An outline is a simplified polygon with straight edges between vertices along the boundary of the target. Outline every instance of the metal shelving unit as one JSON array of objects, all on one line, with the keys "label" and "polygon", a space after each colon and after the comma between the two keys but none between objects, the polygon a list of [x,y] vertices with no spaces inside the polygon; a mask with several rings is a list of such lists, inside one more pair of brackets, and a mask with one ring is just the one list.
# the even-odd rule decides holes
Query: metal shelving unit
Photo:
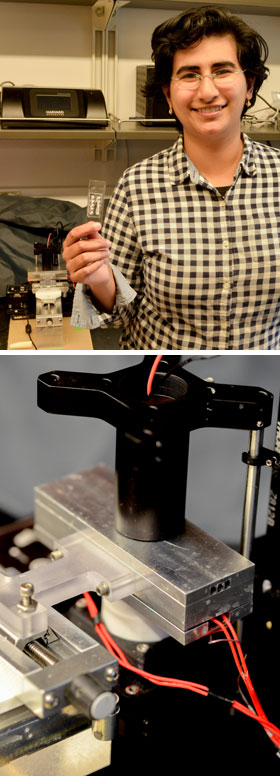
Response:
[{"label": "metal shelving unit", "polygon": [[20,128],[10,129],[4,129],[0,128],[0,142],[5,139],[14,140],[64,140],[83,140],[90,141],[93,148],[104,150],[115,141],[116,135],[114,129],[110,127],[96,130],[92,129],[24,129]]},{"label": "metal shelving unit", "polygon": [[[262,0],[237,0],[233,3],[227,0],[223,0],[223,5],[225,5],[232,11],[236,13],[253,14],[280,16],[280,11],[279,0],[270,0],[266,3]],[[183,10],[189,7],[198,7],[205,4],[205,0],[196,0],[193,2],[184,2],[184,0],[129,0],[126,7],[137,8],[172,10],[174,9]],[[28,2],[43,4],[78,5],[85,6],[94,6],[98,0],[9,0],[12,2]],[[215,4],[216,0],[208,0],[208,4]]]},{"label": "metal shelving unit", "polygon": [[116,119],[114,125],[116,140],[168,140],[172,141],[176,140],[178,133],[175,125],[174,127],[174,122],[170,122],[173,126],[163,126],[159,120],[158,125],[152,125],[155,121],[154,119],[149,126],[148,121],[146,126],[139,121],[129,120],[122,120]]},{"label": "metal shelving unit", "polygon": [[[245,3],[244,0],[237,0],[233,3],[223,0],[223,5],[227,6],[229,10],[235,13],[280,16],[280,11],[279,0],[270,0],[266,3],[262,0],[247,0]],[[159,8],[163,9],[175,9],[182,10],[193,7],[198,7],[205,4],[205,0],[200,0],[193,2],[185,2],[182,0],[130,0],[130,7],[139,8],[148,8],[155,9]],[[208,4],[216,4],[216,0],[208,0]]]},{"label": "metal shelving unit", "polygon": [[[139,122],[116,118],[111,127],[96,129],[31,129],[17,128],[2,129],[0,119],[0,141],[6,139],[22,140],[26,139],[47,140],[84,140],[91,141],[92,147],[104,150],[116,140],[167,140],[171,142],[175,140],[177,136],[176,127],[160,126],[145,126]],[[269,15],[280,17],[280,0],[245,0],[235,0],[234,4],[227,0],[223,0],[223,4],[230,10],[238,13]],[[187,2],[183,0],[128,0],[124,6],[126,8],[153,9],[170,9],[171,12],[192,7],[198,7],[205,4],[205,0],[191,0]],[[264,142],[271,141],[280,142],[280,128],[274,128],[269,125],[258,128],[251,125],[247,122],[243,124],[243,130],[254,139]],[[75,5],[92,7],[96,5],[106,8],[108,4],[112,5],[112,0],[11,0],[11,2],[31,2],[35,4],[46,4]],[[119,5],[118,0],[114,0],[116,8],[121,7],[121,0]],[[208,0],[209,4],[215,4],[217,0]]]},{"label": "metal shelving unit", "polygon": [[242,122],[242,128],[247,135],[257,142],[263,142],[270,141],[271,143],[280,141],[280,128],[275,128],[268,124],[261,127],[260,128],[254,127],[248,122]]},{"label": "metal shelving unit", "polygon": [[[114,124],[116,140],[170,140],[172,143],[176,138],[178,134],[176,127],[152,126],[143,126],[140,122],[128,121],[118,121]],[[271,143],[280,141],[280,129],[274,128],[268,124],[258,128],[253,126],[248,122],[243,122],[242,127],[243,131],[258,142],[263,142],[270,141]]]},{"label": "metal shelving unit", "polygon": [[[140,122],[132,121],[116,121],[112,128],[106,128],[102,130],[72,129],[0,129],[0,142],[5,139],[14,140],[67,140],[71,141],[80,140],[90,141],[92,147],[104,150],[110,146],[116,140],[120,141],[125,140],[142,140],[146,141],[155,140],[167,140],[171,143],[175,141],[178,133],[175,127],[155,126],[143,126]],[[280,129],[273,128],[269,125],[259,128],[253,127],[249,122],[241,124],[244,132],[257,141],[262,142],[270,141],[271,143],[280,141]]]}]

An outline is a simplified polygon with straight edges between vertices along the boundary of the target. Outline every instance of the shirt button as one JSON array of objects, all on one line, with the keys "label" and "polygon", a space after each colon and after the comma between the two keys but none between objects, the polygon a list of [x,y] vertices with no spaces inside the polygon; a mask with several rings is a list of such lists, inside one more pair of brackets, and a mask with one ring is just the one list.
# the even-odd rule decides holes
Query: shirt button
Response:
[{"label": "shirt button", "polygon": [[229,240],[224,240],[223,243],[223,247],[227,248],[229,244],[228,241]]},{"label": "shirt button", "polygon": [[223,320],[225,321],[221,321],[221,327],[222,329],[226,329],[227,327],[227,321]]},{"label": "shirt button", "polygon": [[225,282],[223,286],[223,290],[229,290],[230,288],[230,284],[227,282]]}]

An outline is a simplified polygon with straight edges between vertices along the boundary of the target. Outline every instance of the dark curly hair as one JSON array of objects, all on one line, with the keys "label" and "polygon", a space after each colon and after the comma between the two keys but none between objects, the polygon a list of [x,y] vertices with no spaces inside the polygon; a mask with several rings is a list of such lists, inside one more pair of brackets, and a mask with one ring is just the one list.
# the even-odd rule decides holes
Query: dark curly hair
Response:
[{"label": "dark curly hair", "polygon": [[[152,59],[155,65],[153,81],[145,86],[145,94],[150,97],[159,98],[162,93],[162,87],[169,85],[172,74],[174,55],[178,49],[188,49],[192,44],[212,35],[231,35],[236,43],[238,60],[242,70],[246,70],[246,78],[249,87],[253,76],[255,79],[253,95],[251,99],[251,106],[255,103],[257,94],[264,80],[268,77],[269,69],[265,65],[269,52],[267,43],[257,32],[238,17],[234,15],[223,7],[212,5],[207,5],[197,8],[192,8],[164,22],[155,29],[152,36]],[[177,119],[177,126],[182,132],[182,124]],[[241,117],[246,113],[247,108],[245,104]]]}]

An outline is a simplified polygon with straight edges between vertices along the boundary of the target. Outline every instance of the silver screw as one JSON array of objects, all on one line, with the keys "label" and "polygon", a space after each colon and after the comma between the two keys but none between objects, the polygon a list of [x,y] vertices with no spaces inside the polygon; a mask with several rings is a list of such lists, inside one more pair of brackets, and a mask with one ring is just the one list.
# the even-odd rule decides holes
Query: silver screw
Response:
[{"label": "silver screw", "polygon": [[96,589],[96,593],[100,596],[108,596],[110,593],[110,588],[107,582],[103,581],[102,581],[97,585]]},{"label": "silver screw", "polygon": [[258,423],[256,424],[258,428],[262,428],[263,426],[263,422],[260,420],[256,422]]},{"label": "silver screw", "polygon": [[118,669],[113,667],[109,667],[105,670],[105,674],[104,675],[106,680],[111,682],[116,680],[117,678],[118,680],[119,673]]},{"label": "silver screw", "polygon": [[271,590],[272,590],[272,584],[270,580],[268,579],[264,579],[262,585],[262,591],[264,594]]},{"label": "silver screw", "polygon": [[51,709],[56,708],[59,704],[59,697],[54,694],[55,693],[50,692],[45,695],[44,700],[44,707],[47,709]]},{"label": "silver screw", "polygon": [[272,467],[272,461],[271,459],[267,459],[266,462],[266,466],[271,467]]},{"label": "silver screw", "polygon": [[37,603],[32,597],[34,593],[34,585],[30,582],[25,582],[20,587],[20,592],[21,598],[16,607],[21,611],[26,612],[30,612],[36,610]]},{"label": "silver screw", "polygon": [[125,693],[129,695],[136,695],[140,693],[141,691],[139,685],[135,684],[130,684],[132,685],[128,685],[125,689]]},{"label": "silver screw", "polygon": [[49,558],[53,561],[58,560],[62,558],[63,557],[63,553],[61,549],[56,549],[51,552],[50,551]]},{"label": "silver screw", "polygon": [[138,643],[136,649],[137,653],[141,655],[145,655],[149,649],[149,645],[146,643]]}]

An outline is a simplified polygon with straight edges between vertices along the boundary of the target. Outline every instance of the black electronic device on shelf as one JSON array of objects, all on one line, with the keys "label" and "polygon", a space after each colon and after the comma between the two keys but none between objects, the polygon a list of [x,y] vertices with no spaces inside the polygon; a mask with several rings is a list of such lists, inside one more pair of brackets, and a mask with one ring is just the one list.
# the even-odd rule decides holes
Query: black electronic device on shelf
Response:
[{"label": "black electronic device on shelf", "polygon": [[49,129],[86,128],[95,129],[108,127],[108,119],[105,101],[102,91],[98,89],[78,89],[6,86],[2,88],[2,108],[1,125],[2,129],[13,128]]},{"label": "black electronic device on shelf", "polygon": [[143,117],[142,124],[149,126],[175,126],[176,124],[174,117],[173,118],[169,115],[168,104],[163,92],[158,94],[155,96],[145,95],[145,86],[150,84],[153,78],[154,66],[140,65],[136,67],[136,112],[138,120]]}]

